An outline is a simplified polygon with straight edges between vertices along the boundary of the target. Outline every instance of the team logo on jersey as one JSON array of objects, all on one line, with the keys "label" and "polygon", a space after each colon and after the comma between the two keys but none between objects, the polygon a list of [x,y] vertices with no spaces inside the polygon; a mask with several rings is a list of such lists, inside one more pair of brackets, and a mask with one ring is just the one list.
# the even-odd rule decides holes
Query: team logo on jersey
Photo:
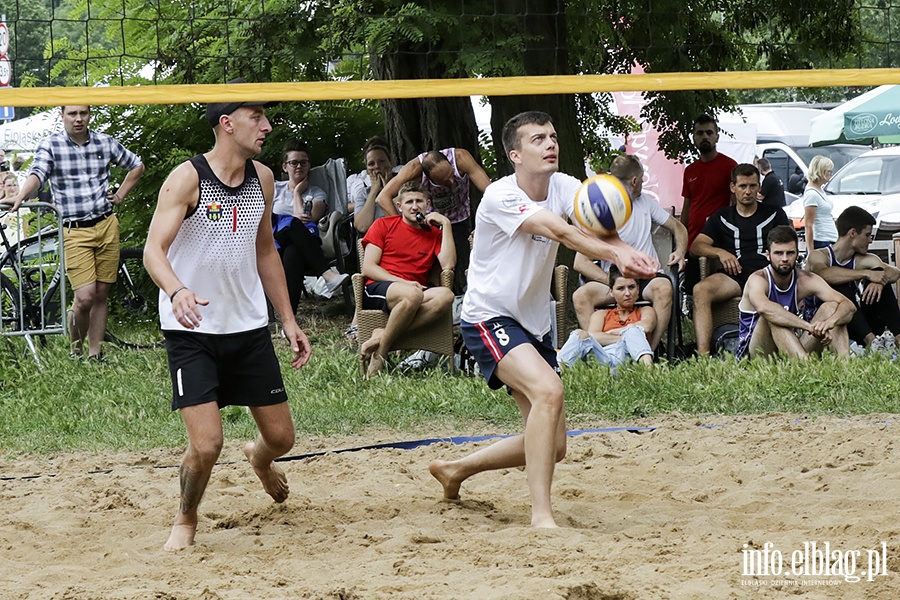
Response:
[{"label": "team logo on jersey", "polygon": [[206,214],[207,218],[211,221],[218,221],[222,216],[222,208],[219,202],[213,201],[206,207]]}]

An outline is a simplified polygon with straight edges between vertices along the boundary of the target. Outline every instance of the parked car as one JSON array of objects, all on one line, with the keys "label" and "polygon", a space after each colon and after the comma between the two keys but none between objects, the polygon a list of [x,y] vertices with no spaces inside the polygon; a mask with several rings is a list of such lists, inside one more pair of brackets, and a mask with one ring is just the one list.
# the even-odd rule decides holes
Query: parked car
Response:
[{"label": "parked car", "polygon": [[807,181],[808,165],[815,155],[824,155],[833,161],[835,172],[852,160],[871,149],[865,146],[846,144],[839,144],[819,147],[799,146],[790,146],[780,141],[759,141],[757,145],[757,156],[768,159],[773,170],[783,183],[786,195],[786,203],[789,205],[801,195]]},{"label": "parked car", "polygon": [[[836,219],[847,206],[858,206],[868,211],[876,218],[877,222],[873,232],[877,240],[890,239],[892,235],[900,230],[900,147],[889,147],[866,152],[849,162],[835,174],[830,182],[823,187],[828,198],[833,202],[832,215]],[[802,200],[798,198],[787,206],[786,212],[796,228],[802,229],[804,225],[804,211]]]}]

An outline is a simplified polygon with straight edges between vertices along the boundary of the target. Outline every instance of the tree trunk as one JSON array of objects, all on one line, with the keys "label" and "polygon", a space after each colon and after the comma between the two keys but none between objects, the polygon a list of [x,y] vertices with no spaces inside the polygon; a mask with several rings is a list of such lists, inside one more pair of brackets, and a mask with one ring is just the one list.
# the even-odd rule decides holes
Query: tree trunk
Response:
[{"label": "tree trunk", "polygon": [[[478,132],[471,100],[467,96],[444,98],[425,97],[410,99],[389,99],[379,101],[384,120],[386,137],[400,164],[407,162],[422,152],[452,147],[467,149],[480,163],[477,136]],[[406,47],[384,56],[372,56],[372,67],[376,78],[382,80],[465,77],[465,73],[448,73],[445,67],[427,54],[425,49],[418,50]]]},{"label": "tree trunk", "polygon": [[[502,15],[517,16],[525,36],[522,64],[524,75],[564,75],[573,73],[569,60],[564,0],[497,0],[497,12]],[[494,146],[497,153],[498,175],[506,175],[513,171],[502,144],[502,129],[507,120],[521,112],[535,110],[546,112],[551,116],[560,141],[560,170],[581,179],[585,178],[583,148],[574,95],[534,95],[530,96],[489,96],[492,110],[491,123]]]}]

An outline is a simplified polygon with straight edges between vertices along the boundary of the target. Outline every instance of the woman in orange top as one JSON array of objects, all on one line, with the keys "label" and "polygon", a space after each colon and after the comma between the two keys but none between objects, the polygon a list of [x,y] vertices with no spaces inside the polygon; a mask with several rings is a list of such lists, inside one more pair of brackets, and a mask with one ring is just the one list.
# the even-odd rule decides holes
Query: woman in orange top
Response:
[{"label": "woman in orange top", "polygon": [[614,367],[624,363],[629,357],[651,367],[653,354],[649,344],[648,339],[656,325],[656,319],[654,311],[648,307],[636,307],[635,303],[639,298],[639,288],[636,280],[623,277],[614,266],[610,269],[610,283],[611,293],[616,303],[616,308],[598,310],[591,316],[588,331],[578,329],[572,333],[558,355],[558,363],[570,366],[580,359],[587,360],[587,356],[594,356],[598,363]]}]

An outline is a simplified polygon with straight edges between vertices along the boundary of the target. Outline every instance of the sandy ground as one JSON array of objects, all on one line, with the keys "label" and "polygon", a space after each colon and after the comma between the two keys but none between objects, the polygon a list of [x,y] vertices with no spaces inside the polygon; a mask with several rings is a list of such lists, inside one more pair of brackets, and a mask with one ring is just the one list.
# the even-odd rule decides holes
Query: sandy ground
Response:
[{"label": "sandy ground", "polygon": [[[323,598],[347,600],[379,598],[563,598],[571,600],[667,598],[900,598],[900,548],[898,438],[900,415],[879,415],[848,419],[767,415],[750,417],[689,419],[666,417],[634,423],[657,426],[653,432],[594,432],[571,437],[568,456],[556,469],[554,500],[561,531],[531,531],[524,473],[516,469],[478,475],[464,485],[460,502],[441,501],[439,487],[426,470],[434,457],[458,457],[478,446],[443,443],[409,450],[385,449],[327,455],[284,463],[293,490],[287,502],[276,506],[263,492],[236,444],[228,444],[201,507],[202,519],[195,546],[175,554],[162,551],[177,503],[177,451],[107,455],[68,454],[0,464],[0,597],[39,599],[144,599]],[[400,439],[397,434],[379,433],[363,438],[300,440],[293,454]],[[807,575],[756,576],[744,574],[750,556],[789,571],[794,555]],[[813,575],[823,562],[802,557],[813,541],[820,552],[827,542],[833,576]]]}]

